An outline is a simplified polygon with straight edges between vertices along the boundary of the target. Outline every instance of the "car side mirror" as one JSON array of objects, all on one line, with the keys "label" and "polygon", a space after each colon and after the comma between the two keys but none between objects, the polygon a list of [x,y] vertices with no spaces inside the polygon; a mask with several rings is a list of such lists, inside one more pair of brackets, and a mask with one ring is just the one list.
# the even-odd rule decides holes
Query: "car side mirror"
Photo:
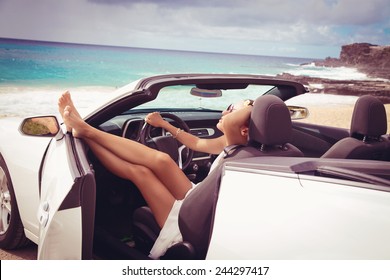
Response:
[{"label": "car side mirror", "polygon": [[20,130],[23,134],[31,136],[41,136],[52,137],[56,135],[59,131],[60,127],[56,117],[54,116],[41,116],[37,117],[25,118],[20,127]]},{"label": "car side mirror", "polygon": [[308,117],[309,115],[309,111],[307,108],[298,106],[287,106],[289,110],[290,114],[292,120],[304,119]]}]

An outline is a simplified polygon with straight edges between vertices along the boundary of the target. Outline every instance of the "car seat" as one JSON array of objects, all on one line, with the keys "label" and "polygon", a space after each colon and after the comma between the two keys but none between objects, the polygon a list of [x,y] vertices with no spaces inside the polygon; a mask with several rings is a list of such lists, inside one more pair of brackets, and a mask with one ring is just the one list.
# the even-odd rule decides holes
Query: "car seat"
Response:
[{"label": "car seat", "polygon": [[335,143],[326,153],[321,156],[324,158],[361,159],[376,160],[385,160],[388,156],[390,145],[389,139],[385,137],[387,130],[387,120],[385,108],[382,102],[373,96],[366,95],[359,97],[355,104],[350,127],[350,136],[342,139]]}]

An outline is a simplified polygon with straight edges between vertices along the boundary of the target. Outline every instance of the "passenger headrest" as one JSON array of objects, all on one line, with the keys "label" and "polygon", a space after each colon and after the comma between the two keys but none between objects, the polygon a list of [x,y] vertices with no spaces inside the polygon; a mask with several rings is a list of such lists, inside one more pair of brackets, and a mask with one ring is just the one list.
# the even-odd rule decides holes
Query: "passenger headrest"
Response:
[{"label": "passenger headrest", "polygon": [[250,119],[249,128],[249,143],[256,143],[264,145],[283,145],[290,141],[292,130],[292,124],[289,110],[283,101],[278,97],[271,95],[264,95],[255,100]]},{"label": "passenger headrest", "polygon": [[387,120],[386,111],[384,106],[382,102],[373,96],[366,95],[358,98],[355,104],[351,122],[350,133],[353,138],[359,135],[374,137],[378,137],[387,133]]}]

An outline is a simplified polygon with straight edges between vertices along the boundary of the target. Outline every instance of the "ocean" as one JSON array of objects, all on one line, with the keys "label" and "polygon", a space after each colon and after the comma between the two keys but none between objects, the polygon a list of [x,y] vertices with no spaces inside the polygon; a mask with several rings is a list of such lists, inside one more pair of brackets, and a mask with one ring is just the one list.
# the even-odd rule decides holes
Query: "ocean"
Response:
[{"label": "ocean", "polygon": [[33,115],[40,114],[55,114],[57,110],[57,99],[62,92],[69,89],[75,98],[83,107],[104,98],[105,94],[140,78],[161,74],[184,73],[236,73],[270,75],[285,73],[337,79],[366,79],[366,75],[358,72],[354,69],[342,67],[334,68],[318,67],[311,63],[314,59],[308,58],[275,57],[267,56],[214,53],[123,47],[87,45],[21,40],[0,38],[0,117]]}]

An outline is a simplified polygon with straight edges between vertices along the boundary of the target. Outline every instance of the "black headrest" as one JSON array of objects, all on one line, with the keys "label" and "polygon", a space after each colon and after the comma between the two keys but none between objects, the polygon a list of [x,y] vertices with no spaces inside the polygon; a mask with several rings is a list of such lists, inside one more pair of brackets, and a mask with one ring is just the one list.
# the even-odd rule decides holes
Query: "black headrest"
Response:
[{"label": "black headrest", "polygon": [[250,119],[249,128],[249,143],[258,143],[264,145],[283,145],[290,141],[291,138],[292,128],[290,113],[284,102],[278,97],[271,95],[264,95],[255,100]]},{"label": "black headrest", "polygon": [[387,122],[386,111],[384,106],[382,102],[373,96],[366,95],[358,98],[358,100],[356,101],[352,117],[350,132],[351,136],[364,135],[362,136],[377,137],[386,134],[387,130]]}]

